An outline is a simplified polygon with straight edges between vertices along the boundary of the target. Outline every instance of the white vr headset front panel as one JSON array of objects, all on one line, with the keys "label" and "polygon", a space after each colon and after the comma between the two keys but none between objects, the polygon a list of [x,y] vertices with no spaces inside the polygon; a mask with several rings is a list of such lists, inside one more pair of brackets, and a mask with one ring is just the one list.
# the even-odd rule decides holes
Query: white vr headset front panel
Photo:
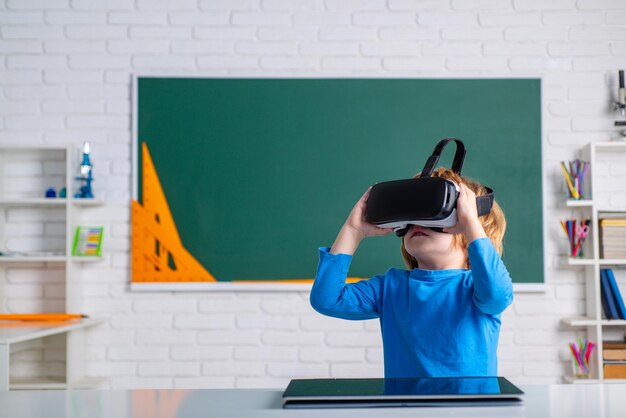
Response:
[{"label": "white vr headset front panel", "polygon": [[453,209],[450,215],[444,219],[436,220],[406,220],[381,224],[376,225],[381,228],[392,228],[396,231],[404,228],[408,225],[416,225],[426,227],[432,227],[447,228],[452,227],[457,224],[457,220],[456,209]]}]

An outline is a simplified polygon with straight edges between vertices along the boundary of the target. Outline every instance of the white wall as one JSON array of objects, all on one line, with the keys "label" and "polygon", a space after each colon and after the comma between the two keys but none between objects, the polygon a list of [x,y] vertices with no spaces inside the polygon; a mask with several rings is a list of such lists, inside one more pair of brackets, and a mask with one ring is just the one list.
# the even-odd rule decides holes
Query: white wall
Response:
[{"label": "white wall", "polygon": [[[518,383],[558,382],[570,367],[565,344],[578,334],[560,328],[559,317],[584,314],[583,271],[558,269],[558,257],[566,248],[557,220],[570,214],[560,205],[565,193],[557,162],[575,157],[577,148],[590,141],[609,140],[614,134],[609,104],[616,89],[616,70],[626,67],[626,3],[622,0],[369,0],[135,0],[0,0],[0,143],[58,143],[92,141],[96,193],[108,200],[105,209],[94,209],[93,218],[106,226],[106,260],[83,274],[85,313],[109,316],[111,321],[89,333],[88,373],[109,376],[109,387],[281,387],[292,377],[382,376],[382,353],[377,322],[349,322],[321,317],[308,306],[308,293],[174,293],[149,294],[129,292],[129,227],[131,116],[131,74],[135,72],[185,72],[204,75],[306,75],[438,77],[494,76],[542,76],[544,91],[544,151],[547,233],[546,249],[547,281],[545,294],[516,294],[515,304],[504,314],[499,353],[500,372]],[[14,312],[35,308],[43,296],[59,295],[58,280],[41,280],[35,271],[17,270],[8,273],[11,291],[6,292],[6,308]],[[24,374],[42,355],[22,356]]]}]

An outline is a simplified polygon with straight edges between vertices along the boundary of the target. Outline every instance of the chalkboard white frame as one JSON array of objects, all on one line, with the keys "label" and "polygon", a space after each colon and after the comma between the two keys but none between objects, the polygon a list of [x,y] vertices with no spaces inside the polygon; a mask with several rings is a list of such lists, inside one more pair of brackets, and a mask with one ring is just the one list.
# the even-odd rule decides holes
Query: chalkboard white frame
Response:
[{"label": "chalkboard white frame", "polygon": [[[129,283],[132,291],[164,292],[181,291],[207,291],[224,292],[241,291],[264,292],[268,291],[309,292],[312,284],[304,283],[282,283],[278,282],[245,283],[220,282],[154,283]],[[132,89],[131,93],[132,105],[132,198],[136,200],[138,196],[138,123],[137,119],[138,93],[138,80],[145,77],[239,79],[255,78],[260,79],[282,79],[291,77],[266,75],[260,76],[256,74],[232,76],[201,74],[193,73],[186,74],[182,73],[166,74],[159,72],[132,73]],[[515,293],[542,293],[546,291],[547,266],[546,259],[547,225],[546,212],[546,188],[542,186],[542,210],[543,260],[543,283],[513,283]],[[545,121],[545,114],[543,81],[540,74],[532,75],[527,75],[523,77],[489,76],[479,74],[449,77],[432,77],[385,76],[385,79],[401,78],[430,79],[436,80],[443,79],[538,79],[541,84],[541,119]],[[292,78],[304,79],[359,78],[373,78],[367,75],[351,76],[328,74],[311,76],[301,75]],[[541,128],[541,155],[545,157],[545,130],[543,122]],[[542,184],[546,184],[546,168],[542,161],[541,168],[541,174]]]}]

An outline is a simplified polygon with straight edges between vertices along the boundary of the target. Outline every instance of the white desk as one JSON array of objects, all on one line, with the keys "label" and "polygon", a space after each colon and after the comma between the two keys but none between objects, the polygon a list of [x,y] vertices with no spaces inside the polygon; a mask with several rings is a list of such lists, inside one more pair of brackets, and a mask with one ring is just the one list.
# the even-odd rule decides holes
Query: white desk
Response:
[{"label": "white desk", "polygon": [[[20,385],[9,385],[10,367],[10,345],[30,340],[42,338],[58,334],[75,332],[76,331],[105,322],[105,319],[99,318],[89,318],[74,321],[48,322],[30,322],[8,321],[0,324],[0,392],[8,390],[12,386],[24,387],[29,388],[28,383]],[[52,382],[54,383],[34,383],[34,385],[52,388],[62,388],[67,387],[66,383]],[[67,364],[74,361],[74,359],[66,359]]]},{"label": "white desk", "polygon": [[0,417],[23,418],[41,417],[50,418],[130,418],[201,418],[234,417],[238,418],[289,417],[307,418],[334,417],[462,417],[595,418],[622,418],[626,416],[626,384],[591,384],[587,385],[532,385],[520,387],[527,393],[522,406],[498,407],[404,408],[282,410],[281,405],[282,390],[244,389],[182,390],[100,390],[68,391],[18,391],[0,392]]}]

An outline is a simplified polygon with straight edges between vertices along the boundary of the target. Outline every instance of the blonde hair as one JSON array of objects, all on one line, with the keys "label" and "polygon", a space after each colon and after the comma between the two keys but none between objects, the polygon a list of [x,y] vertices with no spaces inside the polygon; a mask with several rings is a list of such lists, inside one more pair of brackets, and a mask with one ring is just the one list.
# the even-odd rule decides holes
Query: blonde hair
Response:
[{"label": "blonde hair", "polygon": [[[499,255],[502,255],[503,249],[503,239],[506,228],[506,220],[503,211],[494,199],[493,205],[489,214],[485,216],[480,216],[479,219],[486,233]],[[447,168],[440,167],[433,172],[432,176],[445,178],[459,184],[463,183],[478,196],[487,194],[485,187],[475,181],[460,175]],[[466,254],[466,267],[470,268],[467,250],[469,244],[463,234],[456,234],[453,238],[452,246],[463,250]],[[418,261],[406,251],[403,237],[401,245],[401,253],[406,265],[409,269],[418,268]],[[418,173],[414,178],[420,177]]]}]

